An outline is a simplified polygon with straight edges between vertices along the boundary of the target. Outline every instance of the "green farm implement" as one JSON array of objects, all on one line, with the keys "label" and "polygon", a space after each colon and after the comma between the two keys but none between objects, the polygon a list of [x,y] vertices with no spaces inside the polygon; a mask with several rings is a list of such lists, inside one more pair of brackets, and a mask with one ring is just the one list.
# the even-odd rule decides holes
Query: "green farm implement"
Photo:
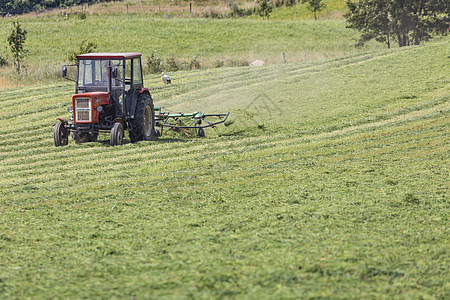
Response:
[{"label": "green farm implement", "polygon": [[200,112],[186,113],[177,113],[163,112],[163,107],[154,107],[155,115],[155,127],[159,127],[159,130],[156,130],[156,132],[160,137],[163,132],[163,128],[165,127],[170,130],[183,132],[187,134],[187,130],[192,129],[195,131],[196,136],[201,137],[205,137],[204,128],[210,127],[215,128],[216,125],[220,124],[225,122],[229,115],[229,112],[225,114],[204,114]]}]

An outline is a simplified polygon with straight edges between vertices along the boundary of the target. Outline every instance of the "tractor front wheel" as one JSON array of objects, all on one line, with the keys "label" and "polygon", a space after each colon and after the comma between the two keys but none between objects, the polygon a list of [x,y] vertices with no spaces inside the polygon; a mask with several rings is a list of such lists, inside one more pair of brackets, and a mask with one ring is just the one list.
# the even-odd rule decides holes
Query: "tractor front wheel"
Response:
[{"label": "tractor front wheel", "polygon": [[141,94],[138,98],[136,108],[135,118],[130,121],[132,130],[129,130],[129,134],[131,142],[135,143],[141,140],[151,140],[155,137],[154,120],[154,109],[152,99],[150,95],[146,94]]},{"label": "tractor front wheel", "polygon": [[64,123],[62,122],[60,122],[56,124],[54,128],[54,142],[55,146],[64,146],[68,144],[68,137],[69,135],[66,128],[64,127]]},{"label": "tractor front wheel", "polygon": [[117,122],[118,123],[115,123],[111,131],[110,144],[111,146],[122,145],[123,139],[123,132],[124,134],[123,126],[122,124]]}]

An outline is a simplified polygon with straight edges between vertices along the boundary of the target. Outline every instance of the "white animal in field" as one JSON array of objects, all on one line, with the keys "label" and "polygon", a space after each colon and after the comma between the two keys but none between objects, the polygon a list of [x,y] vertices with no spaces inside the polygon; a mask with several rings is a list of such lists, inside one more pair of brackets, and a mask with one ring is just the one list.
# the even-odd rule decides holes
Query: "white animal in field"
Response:
[{"label": "white animal in field", "polygon": [[167,84],[171,84],[171,80],[168,75],[165,75],[164,72],[162,72],[161,77],[162,80],[164,84],[164,86],[165,88]]}]

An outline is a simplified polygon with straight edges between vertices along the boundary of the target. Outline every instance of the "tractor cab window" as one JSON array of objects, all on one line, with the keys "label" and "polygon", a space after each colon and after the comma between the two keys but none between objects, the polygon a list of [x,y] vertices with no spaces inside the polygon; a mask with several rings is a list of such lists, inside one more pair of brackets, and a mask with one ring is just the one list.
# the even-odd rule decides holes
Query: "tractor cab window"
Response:
[{"label": "tractor cab window", "polygon": [[123,87],[123,79],[122,75],[123,69],[123,61],[121,60],[111,60],[111,65],[113,68],[117,68],[117,77],[112,79],[112,87],[119,87],[117,86]]},{"label": "tractor cab window", "polygon": [[125,62],[125,90],[129,90],[131,85],[131,81],[132,69],[131,59],[127,59]]},{"label": "tractor cab window", "polygon": [[142,86],[143,84],[142,76],[141,63],[141,59],[139,58],[134,58],[133,61],[133,85],[136,86]]},{"label": "tractor cab window", "polygon": [[[79,63],[78,86],[81,87],[107,87],[108,81],[107,70],[109,60],[103,60],[80,60]],[[122,67],[121,60],[111,60],[111,67],[117,67],[119,72],[117,79],[121,78],[120,72]],[[112,84],[113,86],[120,85],[120,81],[118,80],[113,80]]]},{"label": "tractor cab window", "polygon": [[127,59],[125,63],[125,89],[128,90],[130,89],[131,85],[133,85],[133,87],[140,86],[142,87],[143,83],[142,76],[141,63],[141,59],[139,58],[135,58],[131,59]]}]

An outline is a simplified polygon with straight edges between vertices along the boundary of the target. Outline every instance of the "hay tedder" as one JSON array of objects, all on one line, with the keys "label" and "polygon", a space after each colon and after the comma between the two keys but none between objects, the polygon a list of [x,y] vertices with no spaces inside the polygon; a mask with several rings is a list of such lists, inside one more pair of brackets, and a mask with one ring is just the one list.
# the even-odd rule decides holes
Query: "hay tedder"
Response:
[{"label": "hay tedder", "polygon": [[[110,145],[121,145],[123,141],[124,130],[128,130],[130,139],[132,143],[144,140],[150,140],[163,134],[163,128],[184,133],[192,132],[199,137],[205,137],[204,128],[212,127],[225,122],[230,114],[203,114],[199,112],[189,113],[172,113],[164,111],[162,107],[154,107],[152,98],[148,89],[143,87],[143,80],[140,53],[91,53],[78,55],[76,65],[63,66],[62,75],[66,79],[76,82],[75,93],[72,97],[72,105],[68,109],[72,114],[70,120],[59,118],[59,122],[54,125],[54,140],[55,146],[63,146],[68,144],[68,138],[71,133],[76,143],[96,141],[100,131],[110,131]],[[76,67],[76,79],[67,79],[68,67]]]}]

